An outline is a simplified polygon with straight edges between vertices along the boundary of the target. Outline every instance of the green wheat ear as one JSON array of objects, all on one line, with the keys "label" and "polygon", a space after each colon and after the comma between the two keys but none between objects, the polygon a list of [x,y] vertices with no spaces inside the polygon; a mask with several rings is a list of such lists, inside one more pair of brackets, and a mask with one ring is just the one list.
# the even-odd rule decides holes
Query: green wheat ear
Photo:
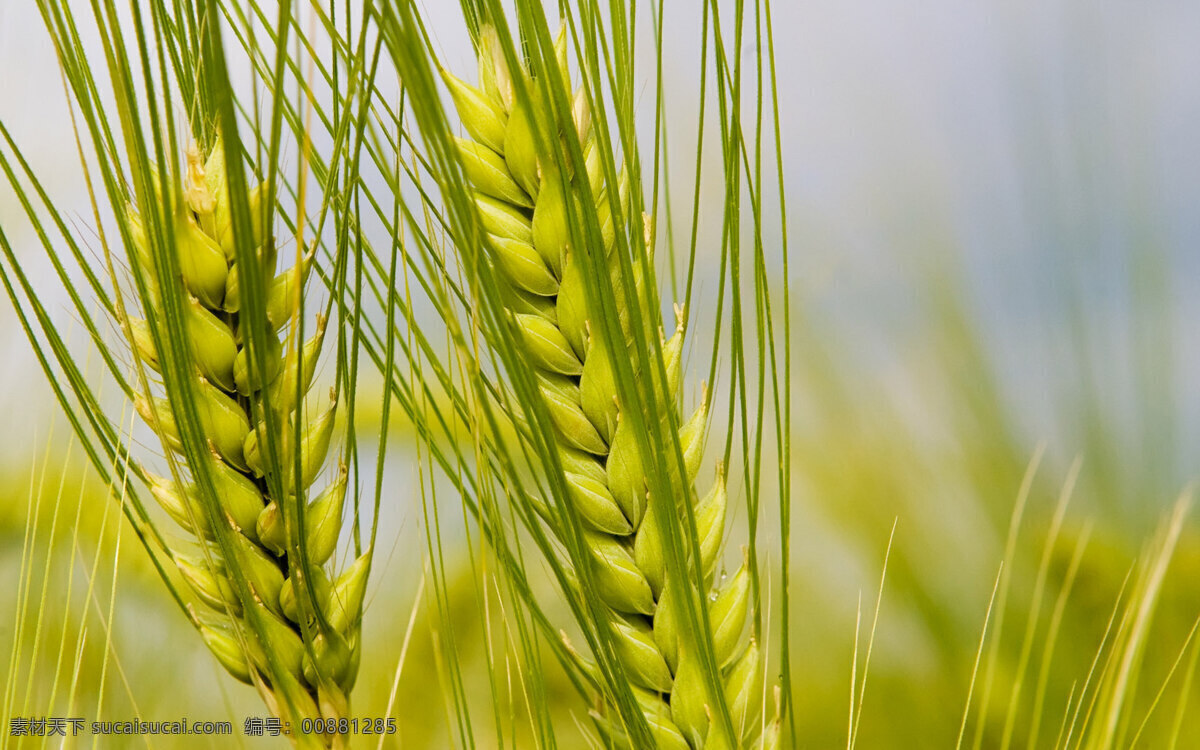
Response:
[{"label": "green wheat ear", "polygon": [[[493,260],[510,284],[507,302],[555,429],[569,495],[585,525],[584,540],[593,557],[598,594],[612,612],[615,649],[658,746],[672,749],[734,747],[778,747],[777,730],[758,738],[762,709],[762,660],[754,639],[744,639],[750,602],[749,558],[735,575],[704,592],[712,631],[705,634],[721,669],[736,738],[727,737],[721,721],[712,721],[693,636],[678,626],[669,599],[678,588],[696,585],[692,580],[673,580],[665,563],[662,535],[648,502],[670,502],[674,518],[690,503],[696,516],[705,584],[711,586],[723,538],[727,498],[722,470],[703,499],[694,489],[707,429],[708,395],[678,433],[687,476],[670,476],[671,497],[651,498],[633,424],[616,395],[613,357],[630,357],[626,345],[632,326],[652,313],[642,308],[645,279],[636,264],[631,286],[639,293],[630,300],[617,259],[616,231],[643,230],[646,249],[653,251],[654,231],[649,215],[637,220],[641,227],[615,227],[614,202],[624,216],[631,215],[628,178],[623,169],[617,185],[608,185],[601,171],[600,142],[592,133],[590,108],[584,90],[563,92],[572,104],[570,122],[558,122],[528,70],[509,71],[494,28],[481,28],[478,88],[441,71],[470,139],[457,139],[462,166],[476,193],[475,201]],[[603,315],[586,292],[583,260],[569,249],[568,201],[584,201],[583,181],[593,194],[624,341],[609,341],[595,321]],[[533,133],[533,123],[557,145],[559,138],[578,137],[585,160],[562,179],[555,154],[540,154]],[[682,314],[672,339],[663,343],[669,394],[677,400],[682,356]],[[630,747],[630,738],[606,709],[593,714],[602,731],[618,746]],[[569,82],[565,27],[554,44],[562,81]],[[522,76],[531,97],[524,105],[514,96],[514,75]],[[579,657],[586,671],[597,671]]]},{"label": "green wheat ear", "polygon": [[[194,145],[189,151],[187,173],[178,184],[155,189],[160,209],[166,215],[179,275],[171,278],[157,272],[144,224],[147,207],[126,209],[144,318],[127,317],[121,321],[137,360],[159,374],[175,366],[194,375],[190,390],[171,386],[170,378],[145,377],[135,399],[138,411],[159,438],[173,468],[171,478],[143,472],[152,495],[195,543],[173,545],[169,554],[199,601],[187,610],[213,655],[234,677],[257,686],[271,708],[291,720],[344,718],[361,657],[360,622],[370,551],[335,578],[330,565],[341,528],[348,482],[346,465],[339,465],[337,479],[309,503],[303,500],[326,462],[333,434],[336,397],[309,419],[298,396],[311,387],[326,328],[326,318],[318,316],[312,337],[299,342],[302,286],[313,255],[271,280],[275,252],[264,247],[259,190],[250,191],[255,253],[235,253],[223,146],[219,138],[205,159]],[[201,466],[189,463],[172,406],[192,401],[209,452]],[[159,312],[166,294],[184,298],[182,331]],[[244,308],[250,298],[263,306],[259,331]],[[339,735],[318,735],[325,746],[341,746]],[[238,263],[258,263],[254,274],[239,272]],[[263,280],[259,289],[247,289],[249,278]],[[302,424],[298,438],[295,433],[298,406]]]}]

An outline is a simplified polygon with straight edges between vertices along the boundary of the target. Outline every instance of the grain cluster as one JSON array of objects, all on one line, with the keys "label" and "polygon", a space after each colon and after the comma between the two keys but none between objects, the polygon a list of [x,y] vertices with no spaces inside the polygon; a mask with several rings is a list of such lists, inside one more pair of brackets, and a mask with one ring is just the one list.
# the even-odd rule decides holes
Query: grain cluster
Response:
[{"label": "grain cluster", "polygon": [[[297,735],[304,719],[334,719],[348,715],[348,696],[361,662],[360,621],[370,556],[364,555],[334,577],[333,560],[341,531],[348,481],[346,466],[339,462],[334,480],[318,492],[313,489],[329,457],[337,407],[335,394],[304,399],[313,382],[327,323],[318,315],[311,338],[300,342],[301,295],[314,258],[311,252],[295,265],[275,276],[276,251],[263,245],[261,189],[249,191],[254,231],[253,247],[236,247],[223,147],[219,140],[205,157],[193,146],[181,184],[156,187],[156,215],[166,217],[167,232],[150,232],[145,208],[127,207],[131,267],[139,282],[141,317],[127,315],[120,321],[145,376],[134,401],[139,413],[161,441],[171,476],[142,471],[152,495],[188,538],[168,543],[172,560],[196,599],[187,608],[206,645],[232,676],[258,687],[273,712],[290,720]],[[174,409],[184,402],[194,405],[207,451],[186,452]],[[179,371],[190,373],[192,387],[169,392],[165,358],[183,350]],[[162,313],[166,294],[182,301],[183,325],[172,325]],[[251,296],[263,309],[264,330],[252,330],[245,306]],[[173,253],[179,276],[165,277],[154,253]],[[298,743],[339,746],[344,740],[336,735],[314,735]],[[257,295],[248,295],[247,277],[263,280]],[[247,274],[246,263],[257,263],[256,274]]]},{"label": "grain cluster", "polygon": [[[696,489],[707,429],[708,398],[682,424],[679,434],[686,476],[668,474],[671,497],[654,497],[648,492],[647,472],[660,470],[643,465],[633,421],[617,395],[613,358],[631,356],[627,349],[632,325],[656,313],[642,309],[645,274],[636,263],[631,286],[624,283],[616,233],[641,232],[648,251],[653,249],[654,233],[650,216],[633,215],[625,169],[616,185],[607,184],[601,166],[600,141],[593,132],[589,100],[583,89],[564,93],[573,104],[570,122],[559,121],[539,82],[526,70],[510,71],[495,31],[485,27],[479,43],[479,85],[471,86],[446,71],[441,71],[468,137],[457,139],[462,166],[471,186],[492,259],[507,280],[507,304],[554,426],[569,496],[585,525],[584,540],[593,558],[597,593],[611,611],[618,656],[659,748],[672,750],[777,746],[778,724],[760,732],[764,696],[762,655],[747,630],[751,591],[748,559],[734,574],[715,581],[724,541],[728,497],[722,470],[705,493]],[[688,502],[694,513],[710,633],[693,635],[678,623],[670,599],[694,580],[671,580],[664,558],[663,536],[650,503],[670,503],[671,517],[682,518]],[[590,195],[599,221],[601,246],[590,249],[603,257],[611,275],[624,339],[605,340],[598,301],[588,298],[583,259],[572,249],[567,204]],[[697,651],[705,638],[717,658],[737,737],[727,737],[708,702]],[[671,337],[663,342],[667,390],[677,407],[683,352],[682,315]],[[577,137],[584,163],[539,152],[534,127],[553,141]],[[593,714],[599,728],[620,746],[630,746],[629,736],[608,705]],[[570,82],[565,32],[555,42],[560,81]],[[529,97],[517,97],[513,76],[521,76]],[[624,290],[630,286],[639,292],[631,298]]]}]

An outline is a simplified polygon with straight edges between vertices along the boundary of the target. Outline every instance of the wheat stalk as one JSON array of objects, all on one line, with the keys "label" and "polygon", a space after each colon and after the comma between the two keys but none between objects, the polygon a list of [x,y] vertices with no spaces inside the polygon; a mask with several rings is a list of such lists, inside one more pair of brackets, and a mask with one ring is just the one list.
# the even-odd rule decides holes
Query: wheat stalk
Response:
[{"label": "wheat stalk", "polygon": [[[723,541],[727,501],[723,470],[703,499],[693,489],[703,453],[708,413],[708,395],[679,431],[686,476],[670,476],[671,497],[651,497],[633,423],[616,394],[612,357],[627,356],[624,341],[607,341],[601,327],[590,324],[604,314],[586,292],[583,262],[570,248],[567,202],[582,200],[585,179],[594,200],[621,325],[627,339],[633,325],[646,314],[642,292],[646,275],[633,266],[633,298],[622,292],[627,286],[615,258],[617,225],[613,215],[631,215],[628,180],[624,169],[616,186],[607,184],[601,169],[600,141],[592,133],[589,101],[584,89],[564,92],[572,103],[571,122],[559,122],[528,70],[517,71],[531,97],[520,102],[495,29],[483,27],[479,45],[479,87],[473,87],[443,69],[442,74],[470,139],[457,139],[463,169],[476,192],[475,202],[493,260],[511,283],[506,301],[554,428],[569,495],[585,525],[583,539],[593,558],[597,592],[611,610],[616,652],[659,748],[746,747],[758,737],[762,704],[762,659],[754,639],[744,639],[751,594],[749,560],[705,597],[712,632],[705,634],[720,666],[736,739],[728,736],[708,704],[696,639],[681,628],[670,599],[679,588],[696,585],[692,580],[674,580],[668,572],[656,514],[647,512],[649,502],[668,502],[674,515],[692,503],[705,586],[711,586]],[[533,131],[534,126],[552,139],[577,137],[585,160],[562,179],[555,156],[540,154]],[[667,393],[678,394],[683,346],[683,315],[678,309],[675,334],[663,344]],[[631,739],[604,709],[592,715],[614,742],[628,747]],[[562,82],[570,82],[565,27],[554,45]],[[652,252],[654,236],[651,218],[643,214],[640,227],[647,250]],[[778,747],[778,724],[758,738],[764,747]]]},{"label": "wheat stalk", "polygon": [[[346,465],[340,463],[336,480],[307,504],[303,499],[326,462],[334,429],[337,396],[331,391],[329,405],[295,431],[305,412],[302,395],[310,389],[326,329],[325,317],[318,315],[315,333],[301,345],[301,297],[312,254],[271,280],[275,251],[263,246],[261,189],[249,193],[255,252],[236,250],[223,146],[219,138],[205,159],[193,145],[182,186],[154,187],[158,210],[165,219],[178,276],[165,274],[148,230],[149,207],[127,207],[131,262],[145,319],[118,312],[137,361],[162,374],[171,357],[195,378],[188,388],[141,374],[136,409],[159,438],[173,470],[169,478],[142,471],[153,497],[197,544],[171,546],[168,553],[203,607],[188,604],[189,615],[215,657],[234,677],[258,687],[271,710],[292,722],[292,737],[300,744],[344,745],[344,735],[302,733],[302,719],[337,719],[349,715],[348,697],[361,660],[360,620],[369,563],[369,551],[331,581],[330,561],[338,542],[348,481]],[[186,449],[174,407],[192,402],[208,452],[198,465]],[[160,313],[166,295],[182,297],[183,325]],[[245,307],[252,298],[263,308],[254,316]]]}]

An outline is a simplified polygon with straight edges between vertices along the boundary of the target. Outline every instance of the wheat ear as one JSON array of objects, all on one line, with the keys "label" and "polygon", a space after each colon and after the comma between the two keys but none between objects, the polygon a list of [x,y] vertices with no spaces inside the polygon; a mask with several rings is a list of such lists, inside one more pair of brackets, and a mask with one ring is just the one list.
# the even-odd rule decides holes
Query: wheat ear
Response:
[{"label": "wheat ear", "polygon": [[[495,263],[512,283],[508,303],[556,431],[569,494],[585,524],[584,539],[593,556],[598,593],[612,611],[616,650],[658,746],[674,750],[747,746],[756,738],[762,699],[762,662],[753,638],[743,644],[750,601],[749,561],[705,598],[712,627],[710,639],[723,676],[737,738],[729,738],[710,717],[699,660],[688,653],[697,641],[680,630],[668,601],[673,589],[694,583],[669,579],[655,514],[649,513],[646,474],[629,419],[623,419],[614,378],[613,357],[628,356],[623,342],[606,341],[598,326],[589,325],[600,314],[586,293],[581,259],[570,251],[566,201],[580,199],[581,180],[588,180],[595,201],[622,326],[628,331],[643,295],[631,300],[623,294],[620,266],[613,257],[616,247],[611,192],[602,175],[598,140],[591,132],[589,103],[582,88],[573,95],[572,122],[558,123],[527,71],[519,71],[531,93],[532,106],[520,104],[494,28],[482,29],[479,48],[479,87],[470,86],[444,70],[442,74],[470,139],[458,139],[463,169],[477,192],[476,203]],[[700,500],[692,489],[701,461],[707,425],[708,396],[679,432],[687,476],[673,480],[672,514],[679,512],[685,502],[693,504],[706,585],[711,585],[723,539],[727,499],[723,472],[719,470],[713,488]],[[550,138],[578,136],[586,162],[570,176],[570,195],[564,194],[554,158],[539,155],[530,125],[533,120]],[[673,337],[663,344],[669,394],[678,393],[683,344],[681,315]],[[594,718],[616,743],[628,746],[629,736],[601,713]],[[555,44],[562,81],[569,82],[565,28]],[[614,196],[621,206],[630,206],[624,169]],[[653,248],[653,230],[648,216],[641,221],[647,248]],[[634,287],[640,290],[645,281],[635,265]]]},{"label": "wheat ear", "polygon": [[[168,478],[141,470],[156,501],[197,543],[172,548],[172,559],[203,607],[187,606],[192,619],[214,656],[234,677],[258,687],[270,709],[292,722],[291,734],[296,743],[341,746],[342,736],[301,733],[302,719],[337,719],[348,715],[348,696],[361,661],[360,620],[369,563],[368,552],[332,581],[328,570],[341,530],[348,471],[340,464],[336,480],[307,504],[303,499],[326,462],[334,429],[336,397],[293,438],[298,395],[310,389],[326,328],[325,317],[318,316],[314,335],[302,345],[298,340],[301,293],[313,255],[271,280],[276,253],[263,247],[259,190],[248,193],[255,222],[254,253],[236,253],[223,147],[219,139],[205,160],[193,145],[182,186],[156,187],[172,236],[179,278],[158,278],[142,215],[131,206],[126,211],[133,242],[131,264],[140,281],[142,318],[126,317],[121,322],[138,360],[160,374],[165,368],[158,346],[172,335],[188,344],[185,371],[193,371],[196,411],[209,451],[204,467],[189,464],[166,387],[148,375],[135,400],[137,410],[159,437],[173,471]],[[247,347],[250,319],[241,308],[249,290],[237,264],[257,261],[267,330],[256,333],[254,347],[265,347],[265,371],[256,365]],[[164,294],[183,297],[184,330],[171,332],[159,311]],[[267,409],[275,419],[274,453],[265,450]],[[200,487],[199,473],[208,477],[209,491]],[[287,330],[286,345],[278,336]]]}]

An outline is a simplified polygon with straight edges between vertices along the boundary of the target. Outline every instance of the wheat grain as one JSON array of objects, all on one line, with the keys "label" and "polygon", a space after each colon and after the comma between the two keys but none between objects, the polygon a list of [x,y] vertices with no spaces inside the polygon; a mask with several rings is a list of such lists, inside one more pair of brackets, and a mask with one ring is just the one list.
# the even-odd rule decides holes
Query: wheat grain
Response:
[{"label": "wheat grain", "polygon": [[[202,467],[188,465],[169,399],[158,395],[147,377],[147,392],[137,393],[136,406],[179,468],[174,479],[146,473],[151,492],[171,518],[196,537],[198,548],[171,550],[177,568],[207,612],[188,605],[192,618],[213,655],[234,677],[257,686],[272,709],[292,720],[344,717],[360,659],[359,632],[369,557],[364,555],[331,583],[326,567],[337,545],[348,483],[345,464],[339,467],[337,479],[308,504],[300,502],[326,462],[334,429],[336,398],[294,438],[292,424],[298,393],[309,391],[327,325],[319,315],[314,336],[302,344],[298,341],[299,297],[314,256],[310,251],[300,263],[271,280],[267,273],[274,264],[274,253],[257,248],[267,329],[253,338],[265,350],[266,370],[260,374],[249,356],[247,341],[249,318],[242,314],[245,278],[236,264],[223,148],[219,139],[205,161],[191,148],[180,201],[158,190],[165,206],[180,205],[171,223],[181,276],[178,280],[155,278],[151,250],[141,216],[130,207],[128,213],[137,264],[146,294],[140,305],[150,319],[164,294],[186,294],[184,331],[196,377],[197,414],[212,455],[206,470],[215,492],[211,500],[186,478]],[[157,372],[164,370],[151,322],[130,317],[124,327],[138,360]],[[259,444],[266,436],[265,409],[271,409],[281,429],[274,439],[281,465],[273,466]],[[223,560],[214,543],[214,523],[229,524],[233,558]],[[256,246],[262,243],[259,189],[250,192]],[[325,734],[322,744],[341,747],[344,738]],[[246,617],[250,607],[265,630],[252,628]],[[248,584],[249,600],[238,594],[235,579]],[[301,743],[310,742],[295,722],[293,736]],[[291,322],[285,348],[277,333]],[[171,333],[160,318],[159,342]],[[305,570],[293,552],[302,550],[309,566]],[[294,451],[300,451],[300,474],[296,477]],[[283,496],[273,496],[271,486],[283,488]],[[282,675],[270,665],[282,665]]]},{"label": "wheat grain", "polygon": [[[611,358],[626,355],[623,344],[610,342],[589,324],[600,314],[586,293],[580,258],[569,251],[568,200],[580,201],[582,180],[591,186],[617,300],[619,322],[626,333],[639,317],[644,279],[638,265],[632,282],[639,293],[633,301],[625,297],[619,264],[613,258],[617,230],[610,202],[610,187],[601,176],[598,140],[591,134],[591,112],[582,88],[572,96],[572,122],[558,123],[526,70],[519,71],[532,98],[527,107],[519,103],[494,29],[482,29],[479,48],[479,88],[441,71],[469,138],[458,139],[461,164],[476,193],[475,201],[494,261],[511,284],[507,302],[558,438],[569,496],[586,525],[584,540],[593,557],[597,593],[612,610],[616,648],[658,747],[687,749],[747,746],[757,737],[761,695],[761,659],[753,640],[742,646],[750,598],[749,560],[706,601],[713,630],[708,636],[723,672],[729,705],[740,737],[731,743],[711,718],[693,637],[679,632],[667,592],[693,582],[669,580],[655,514],[647,512],[647,476],[630,419],[622,419]],[[679,430],[686,476],[673,478],[673,497],[653,501],[671,503],[673,517],[684,502],[694,503],[704,579],[711,582],[723,539],[727,499],[723,471],[702,501],[691,489],[698,473],[706,434],[708,397]],[[539,155],[531,129],[534,122],[554,140],[573,130],[586,156],[583,166],[574,170],[569,195],[564,193],[553,155]],[[684,330],[681,321],[671,339],[663,343],[669,393],[678,392]],[[629,738],[605,712],[593,713],[599,727],[619,745],[628,746]],[[569,81],[564,32],[555,44],[563,81]],[[614,197],[624,208],[630,205],[624,169]],[[648,250],[653,248],[652,224],[646,216],[641,226]]]}]

